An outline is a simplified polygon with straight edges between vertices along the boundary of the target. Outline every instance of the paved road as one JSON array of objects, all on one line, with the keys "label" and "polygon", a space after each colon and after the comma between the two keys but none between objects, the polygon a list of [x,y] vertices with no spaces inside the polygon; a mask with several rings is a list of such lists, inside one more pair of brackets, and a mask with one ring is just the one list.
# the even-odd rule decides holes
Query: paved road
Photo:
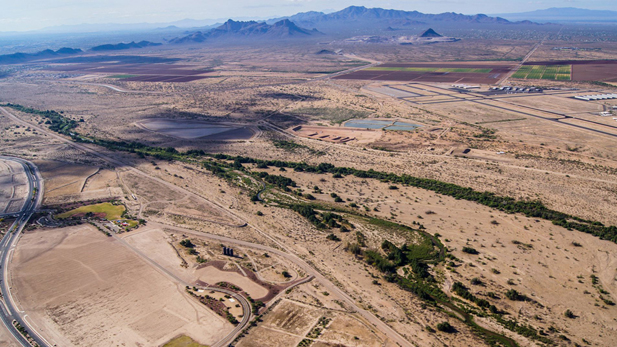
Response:
[{"label": "paved road", "polygon": [[41,347],[52,346],[32,328],[26,321],[27,314],[16,307],[10,290],[8,268],[14,249],[23,229],[26,225],[32,215],[40,205],[42,201],[43,181],[36,167],[31,163],[22,159],[6,157],[0,157],[3,160],[9,160],[17,162],[23,165],[25,171],[28,179],[29,191],[28,198],[17,218],[9,230],[0,242],[0,273],[1,277],[0,288],[4,302],[0,307],[0,317],[3,323],[15,338],[22,346],[27,347],[32,346],[11,323],[16,321],[27,330],[34,341]]}]

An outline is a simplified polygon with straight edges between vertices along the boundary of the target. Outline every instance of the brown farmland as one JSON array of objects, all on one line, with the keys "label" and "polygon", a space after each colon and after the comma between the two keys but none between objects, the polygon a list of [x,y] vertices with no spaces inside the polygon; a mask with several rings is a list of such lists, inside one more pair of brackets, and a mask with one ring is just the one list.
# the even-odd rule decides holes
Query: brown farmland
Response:
[{"label": "brown farmland", "polygon": [[439,72],[417,71],[391,71],[361,70],[335,77],[335,79],[362,80],[410,81],[423,82],[462,83],[489,84],[494,84],[514,68],[511,64],[484,62],[441,62],[437,63],[409,63],[402,64],[396,63],[379,65],[380,68],[459,68],[482,69],[492,69],[487,73],[465,72]]},{"label": "brown farmland", "polygon": [[51,67],[50,70],[86,74],[125,74],[131,76],[123,79],[127,81],[152,82],[188,82],[211,77],[203,74],[213,72],[210,70],[203,70],[195,69],[195,66],[187,65],[153,64],[107,64],[77,63],[79,64],[59,65]]},{"label": "brown farmland", "polygon": [[572,81],[598,81],[617,82],[617,60],[570,60],[568,61],[542,61],[525,63],[524,65],[572,65]]}]

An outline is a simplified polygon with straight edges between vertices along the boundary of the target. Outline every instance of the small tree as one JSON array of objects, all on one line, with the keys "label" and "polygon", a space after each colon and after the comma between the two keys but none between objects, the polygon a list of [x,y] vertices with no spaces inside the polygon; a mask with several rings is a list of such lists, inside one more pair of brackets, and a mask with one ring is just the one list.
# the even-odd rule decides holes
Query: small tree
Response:
[{"label": "small tree", "polygon": [[448,322],[447,321],[437,324],[437,328],[438,330],[443,332],[450,333],[455,332],[455,331],[454,327]]},{"label": "small tree", "polygon": [[469,254],[472,254],[475,255],[480,253],[475,249],[471,247],[464,247],[463,246],[462,251]]}]

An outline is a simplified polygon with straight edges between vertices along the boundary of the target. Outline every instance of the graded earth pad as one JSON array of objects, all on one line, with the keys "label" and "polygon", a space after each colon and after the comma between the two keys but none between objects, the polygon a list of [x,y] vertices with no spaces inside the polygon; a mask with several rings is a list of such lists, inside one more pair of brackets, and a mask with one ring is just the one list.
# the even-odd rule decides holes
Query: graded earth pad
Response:
[{"label": "graded earth pad", "polygon": [[14,294],[18,307],[29,312],[29,320],[33,321],[47,339],[59,346],[159,346],[182,334],[188,335],[200,343],[213,345],[231,331],[232,325],[187,295],[183,286],[175,284],[117,241],[104,235],[89,225],[75,227],[39,230],[23,235],[13,258],[12,279]]},{"label": "graded earth pad", "polygon": [[210,123],[207,122],[188,120],[150,119],[139,122],[137,126],[168,136],[182,139],[191,140],[202,138],[208,140],[242,140],[249,139],[255,134],[250,127],[242,125],[234,125]]},{"label": "graded earth pad", "polygon": [[22,165],[12,161],[4,160],[0,160],[0,215],[7,213],[12,213],[19,212],[23,206],[28,193],[27,178]]},{"label": "graded earth pad", "polygon": [[19,345],[12,336],[11,334],[4,325],[5,324],[0,324],[0,346],[7,347],[18,347]]}]

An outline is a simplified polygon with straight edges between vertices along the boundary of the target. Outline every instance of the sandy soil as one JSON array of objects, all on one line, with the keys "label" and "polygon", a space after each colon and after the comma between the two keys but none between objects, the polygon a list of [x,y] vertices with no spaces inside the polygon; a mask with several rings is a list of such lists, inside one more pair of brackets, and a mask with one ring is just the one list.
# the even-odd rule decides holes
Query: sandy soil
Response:
[{"label": "sandy soil", "polygon": [[27,178],[22,166],[20,164],[10,161],[0,160],[0,213],[4,213],[19,212],[23,206],[28,193]]},{"label": "sandy soil", "polygon": [[[332,203],[329,192],[335,192],[345,200],[349,199],[361,206],[379,209],[374,213],[385,219],[392,219],[410,225],[414,222],[422,223],[431,233],[439,233],[452,253],[463,260],[463,265],[454,271],[434,270],[444,276],[446,289],[456,280],[468,284],[470,278],[477,277],[486,282],[484,286],[472,286],[472,291],[484,297],[488,291],[503,293],[512,287],[538,301],[541,306],[507,300],[488,300],[517,314],[518,319],[546,329],[551,325],[568,330],[569,334],[604,345],[612,343],[615,330],[611,322],[617,319],[617,311],[614,306],[606,305],[599,299],[600,292],[591,283],[591,275],[598,276],[601,286],[609,293],[604,296],[613,301],[617,298],[617,283],[613,280],[617,274],[616,244],[579,232],[557,227],[548,222],[500,212],[469,202],[457,200],[414,188],[401,187],[397,190],[389,190],[387,183],[371,182],[353,177],[334,179],[308,173],[293,173],[293,179],[306,189],[318,184],[325,194],[312,194],[319,200]],[[307,235],[299,231],[293,238],[304,241],[303,245],[315,253],[320,265],[326,266],[351,293],[356,293],[388,317],[398,320],[403,318],[400,308],[416,305],[406,295],[389,285],[376,286],[371,284],[372,277],[365,275],[355,260],[344,257],[344,252],[334,245],[324,244],[323,236]],[[368,228],[358,224],[358,229],[366,235],[370,247],[378,248],[384,238],[400,244],[407,238],[377,228]],[[481,256],[473,256],[459,251],[465,246],[477,248]],[[355,242],[355,233],[340,233],[343,242]],[[562,313],[567,309],[577,312],[578,318],[569,321]],[[413,315],[415,320],[426,321],[431,316],[425,311],[420,315]],[[384,299],[387,291],[398,303]],[[535,315],[543,317],[542,321],[534,320]],[[327,182],[320,182],[320,178],[325,178]],[[580,300],[570,300],[574,296]]]},{"label": "sandy soil", "polygon": [[[374,332],[360,319],[354,315],[335,310],[329,310],[309,305],[293,300],[283,299],[270,311],[265,315],[263,323],[256,328],[250,331],[246,338],[242,339],[238,345],[239,347],[248,346],[287,346],[296,345],[304,338],[312,338],[315,343],[321,343],[325,345],[362,346],[384,346],[384,342],[379,334]],[[310,336],[308,335],[317,327],[322,330],[318,334]],[[319,323],[320,319],[327,319],[327,323],[323,325]]]},{"label": "sandy soil", "polygon": [[300,129],[293,131],[299,136],[328,142],[357,144],[362,144],[371,143],[378,139],[382,136],[383,132],[380,130],[352,129],[346,129],[342,127],[331,127],[309,126],[302,126]]},{"label": "sandy soil", "polygon": [[[268,293],[268,289],[254,282],[237,270],[237,266],[232,261],[226,267],[231,271],[223,271],[211,266],[199,268],[194,256],[190,255],[186,249],[179,245],[179,241],[185,238],[176,237],[157,228],[145,227],[134,233],[128,233],[123,236],[130,244],[147,254],[152,259],[190,283],[195,283],[199,281],[212,285],[222,281],[231,283],[243,289],[253,298],[262,298]],[[229,257],[215,256],[220,254],[220,243],[212,242],[195,241],[198,250],[205,259],[218,260],[229,260]],[[217,249],[215,253],[203,247],[207,244]]]},{"label": "sandy soil", "polygon": [[[149,346],[162,344],[178,334],[187,334],[203,344],[212,344],[231,330],[231,325],[186,294],[183,287],[175,284],[148,265],[127,249],[90,226],[82,226],[48,230],[39,230],[23,235],[14,257],[12,273],[13,286],[20,308],[27,310],[37,327],[55,343],[65,346],[97,346],[134,345]],[[63,280],[58,282],[58,276],[62,276]]]},{"label": "sandy soil", "polygon": [[0,324],[0,344],[1,346],[12,347],[16,347],[20,346],[20,344],[16,342],[12,335],[11,334],[3,324]]}]

